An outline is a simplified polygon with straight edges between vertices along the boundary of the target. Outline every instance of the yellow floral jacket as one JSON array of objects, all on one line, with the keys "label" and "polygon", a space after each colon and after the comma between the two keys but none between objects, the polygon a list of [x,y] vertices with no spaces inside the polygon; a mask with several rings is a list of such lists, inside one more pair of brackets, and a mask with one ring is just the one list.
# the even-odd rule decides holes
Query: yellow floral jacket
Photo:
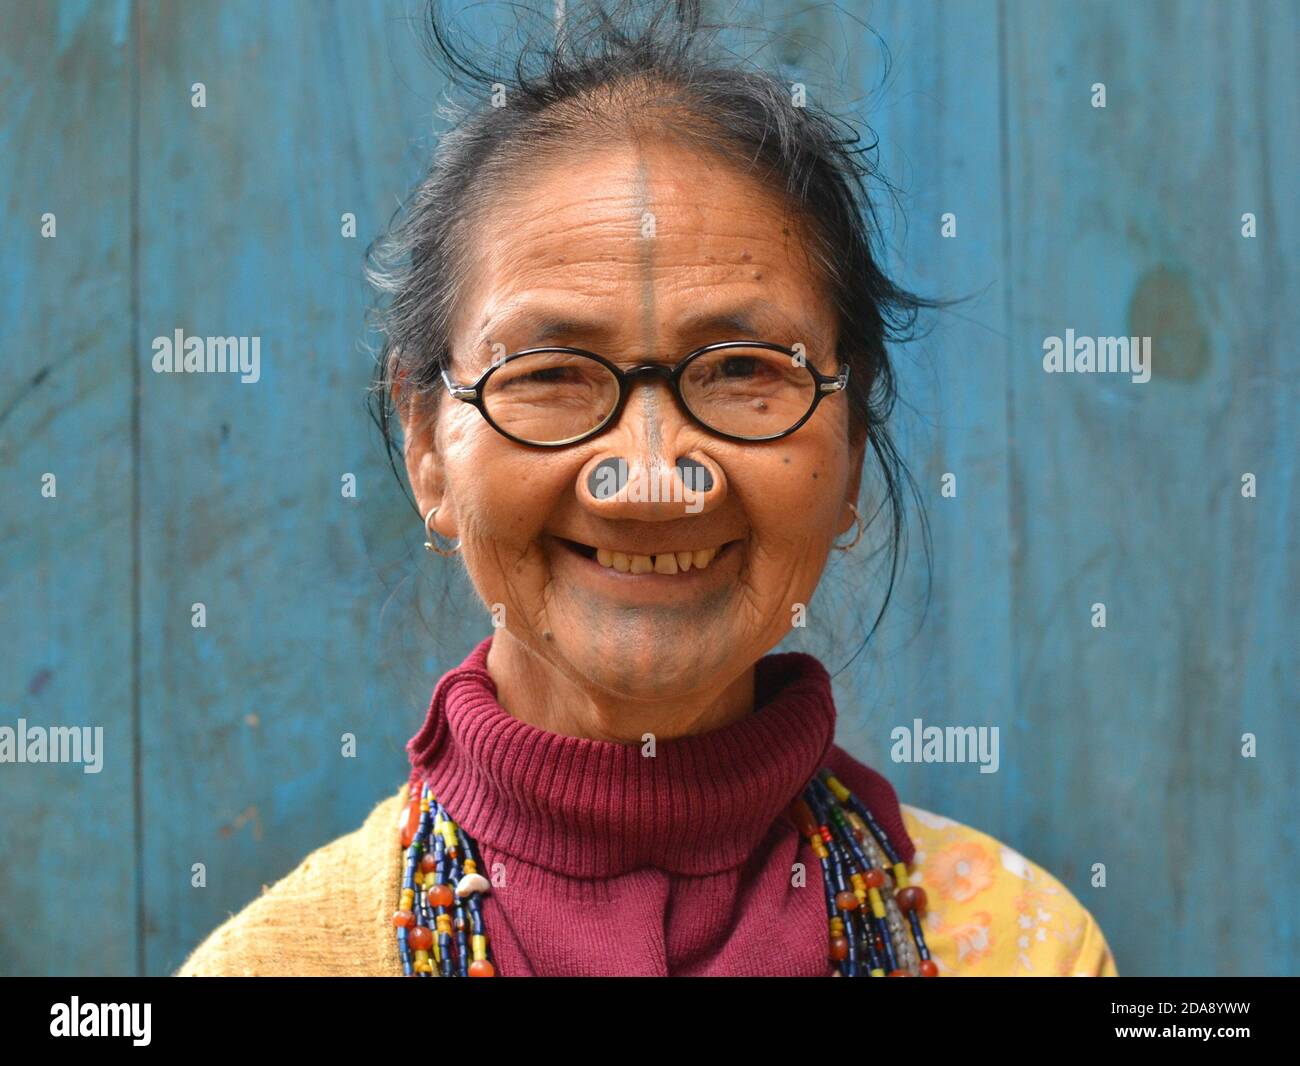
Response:
[{"label": "yellow floral jacket", "polygon": [[1015,851],[978,830],[908,804],[900,804],[905,827],[916,847],[910,881],[926,890],[927,910],[923,922],[928,946],[942,976],[1119,976],[1104,935],[1092,916],[1057,879]]}]

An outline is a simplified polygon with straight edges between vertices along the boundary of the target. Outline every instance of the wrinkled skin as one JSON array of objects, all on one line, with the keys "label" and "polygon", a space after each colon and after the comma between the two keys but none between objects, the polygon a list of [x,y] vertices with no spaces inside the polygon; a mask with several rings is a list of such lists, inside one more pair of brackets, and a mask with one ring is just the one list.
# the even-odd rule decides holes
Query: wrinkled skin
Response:
[{"label": "wrinkled skin", "polygon": [[[789,632],[794,604],[809,605],[835,539],[852,529],[866,438],[852,428],[845,394],[829,395],[806,424],[786,439],[758,444],[727,441],[691,423],[664,383],[641,380],[616,425],[591,441],[556,449],[531,449],[500,436],[474,408],[445,394],[414,404],[402,404],[407,469],[422,515],[438,504],[434,527],[444,538],[459,538],[467,572],[485,604],[505,607],[487,662],[503,706],[518,719],[561,734],[635,743],[649,732],[662,739],[719,728],[753,710],[753,665]],[[605,148],[530,172],[515,193],[499,198],[480,226],[477,256],[454,322],[452,379],[472,383],[496,355],[542,344],[572,345],[600,352],[621,366],[676,361],[695,347],[722,340],[755,339],[806,347],[809,362],[823,373],[835,373],[836,317],[786,210],[760,183],[728,164],[667,142]],[[714,482],[703,498],[647,499],[648,491],[595,499],[586,476],[602,458],[624,457],[635,481],[670,471],[682,455],[706,465]],[[646,554],[730,545],[708,568],[674,576],[618,574],[576,554],[557,539]],[[584,322],[543,334],[529,313]],[[709,315],[735,315],[734,324],[697,321]]]}]

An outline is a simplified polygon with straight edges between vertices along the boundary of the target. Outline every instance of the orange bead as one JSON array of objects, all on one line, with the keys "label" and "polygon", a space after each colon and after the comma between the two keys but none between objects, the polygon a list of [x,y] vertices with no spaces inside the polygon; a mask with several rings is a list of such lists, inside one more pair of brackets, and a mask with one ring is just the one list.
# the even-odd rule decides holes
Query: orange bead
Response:
[{"label": "orange bead", "polygon": [[919,968],[922,977],[938,977],[938,968],[935,962],[931,959],[921,960]]},{"label": "orange bead", "polygon": [[862,874],[866,888],[875,888],[879,889],[885,885],[885,877],[883,872],[878,868],[873,867]]},{"label": "orange bead", "polygon": [[888,977],[910,977],[911,975],[906,970],[898,969],[889,973]]},{"label": "orange bead", "polygon": [[896,895],[896,901],[900,909],[905,912],[914,910],[918,915],[924,912],[927,902],[927,898],[923,889],[917,886],[908,886],[898,891]]},{"label": "orange bead", "polygon": [[469,977],[491,977],[495,976],[495,972],[494,968],[490,962],[486,960],[476,960],[469,965],[468,972]]},{"label": "orange bead", "polygon": [[408,946],[413,950],[428,950],[432,947],[433,938],[431,929],[421,926],[414,926],[408,932]]},{"label": "orange bead", "polygon": [[832,936],[830,939],[830,958],[835,961],[840,961],[847,958],[849,950],[849,943],[847,937],[843,936]]},{"label": "orange bead", "polygon": [[437,871],[438,862],[435,856],[432,852],[426,852],[422,858],[419,867],[422,872],[427,874]]},{"label": "orange bead", "polygon": [[852,911],[860,905],[856,893],[846,890],[838,893],[835,898],[836,907],[842,910]]},{"label": "orange bead", "polygon": [[430,888],[427,894],[427,898],[430,905],[436,907],[451,907],[454,902],[454,894],[450,885],[445,883],[439,883]]},{"label": "orange bead", "polygon": [[801,835],[807,837],[811,836],[817,832],[817,825],[816,820],[806,802],[801,798],[795,801],[789,806],[787,813],[796,826]]},{"label": "orange bead", "polygon": [[404,850],[409,847],[417,832],[421,818],[420,799],[417,797],[412,799],[407,809],[405,820],[401,828],[401,846]]},{"label": "orange bead", "polygon": [[414,916],[412,911],[408,910],[397,910],[393,916],[393,923],[395,927],[411,927],[414,923]]}]

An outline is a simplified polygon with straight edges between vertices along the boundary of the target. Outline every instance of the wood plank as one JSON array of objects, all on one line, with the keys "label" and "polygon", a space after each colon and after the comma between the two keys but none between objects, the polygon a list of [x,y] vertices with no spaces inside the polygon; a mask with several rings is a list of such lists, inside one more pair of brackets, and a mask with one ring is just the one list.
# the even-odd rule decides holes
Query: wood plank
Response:
[{"label": "wood plank", "polygon": [[[364,249],[416,177],[439,84],[415,54],[416,40],[393,3],[358,5],[202,3],[142,5],[142,336],[260,337],[260,379],[246,384],[232,375],[149,374],[144,384],[143,525],[145,864],[149,874],[148,970],[169,973],[203,936],[319,845],[352,828],[405,777],[404,743],[420,724],[434,682],[487,627],[482,611],[448,633],[435,615],[433,636],[413,614],[425,573],[418,518],[406,507],[362,406],[371,362],[359,349],[369,295],[360,276]],[[357,214],[357,238],[341,236],[341,213]],[[205,863],[207,888],[190,887],[193,863]],[[341,478],[356,474],[358,498],[343,498]],[[193,108],[191,85],[206,86],[206,108]],[[356,758],[341,756],[344,733],[356,736]],[[193,604],[206,608],[206,629],[192,627]]]},{"label": "wood plank", "polygon": [[[1297,325],[1295,202],[1278,178],[1295,172],[1295,5],[1091,3],[1083,20],[1072,4],[1011,4],[1005,8],[1014,356],[1011,379],[1012,506],[1019,545],[1013,599],[1019,646],[1019,701],[1028,724],[1021,752],[1039,840],[1067,836],[1060,873],[1075,884],[1095,861],[1107,864],[1110,886],[1081,896],[1106,929],[1123,973],[1278,973],[1294,969],[1296,954],[1294,775],[1296,744],[1294,647],[1296,506],[1293,348]],[[1089,336],[1153,336],[1153,375],[1145,385],[1115,374],[1044,374],[1042,341],[1067,329]],[[1256,472],[1263,487],[1257,500],[1241,498],[1242,472]],[[1242,239],[1240,215],[1250,210],[1261,219],[1258,239]],[[1243,759],[1238,750],[1245,730],[1260,736],[1259,758]],[[1090,626],[1090,604],[1106,603],[1107,628]],[[1108,87],[1105,110],[1089,104],[1097,81]]]},{"label": "wood plank", "polygon": [[[0,924],[0,971],[7,975],[85,975],[134,972],[137,964],[133,796],[135,776],[132,718],[132,331],[130,313],[130,48],[127,4],[4,5],[0,43],[0,161],[4,203],[0,216],[0,315],[5,323],[6,346],[0,372],[0,727],[71,727],[102,730],[98,773],[72,763],[0,763],[0,894],[6,917]],[[42,215],[55,215],[55,236],[42,238]],[[42,496],[42,477],[53,473],[55,496]]]}]

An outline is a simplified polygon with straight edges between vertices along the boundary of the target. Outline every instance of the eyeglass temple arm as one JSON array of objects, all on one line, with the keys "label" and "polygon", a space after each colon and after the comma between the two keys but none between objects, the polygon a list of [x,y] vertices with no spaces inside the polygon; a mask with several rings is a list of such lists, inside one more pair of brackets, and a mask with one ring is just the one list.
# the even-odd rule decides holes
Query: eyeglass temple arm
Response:
[{"label": "eyeglass temple arm", "polygon": [[850,369],[849,364],[845,363],[841,367],[839,372],[834,378],[823,378],[819,375],[818,391],[825,393],[840,391],[846,388]]},{"label": "eyeglass temple arm", "polygon": [[447,389],[454,398],[466,401],[475,401],[478,397],[478,387],[473,385],[461,385],[453,381],[444,367],[441,374]]}]

